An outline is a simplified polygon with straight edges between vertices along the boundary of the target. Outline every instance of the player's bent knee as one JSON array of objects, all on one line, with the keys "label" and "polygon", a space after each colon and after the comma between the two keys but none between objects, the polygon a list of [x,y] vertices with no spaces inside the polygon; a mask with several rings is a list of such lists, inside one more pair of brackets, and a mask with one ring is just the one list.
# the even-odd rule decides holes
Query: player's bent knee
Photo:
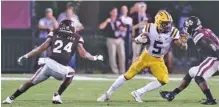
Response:
[{"label": "player's bent knee", "polygon": [[160,85],[164,85],[168,83],[169,81],[169,79],[163,79],[161,80],[157,80],[162,84]]},{"label": "player's bent knee", "polygon": [[132,79],[134,76],[131,74],[126,73],[124,76],[125,79],[128,80]]},{"label": "player's bent knee", "polygon": [[66,78],[73,78],[75,74],[75,70],[69,67],[68,68],[68,75],[67,73]]},{"label": "player's bent knee", "polygon": [[205,79],[201,76],[195,76],[195,78],[194,78],[196,83],[199,84],[205,81]]},{"label": "player's bent knee", "polygon": [[130,71],[128,71],[124,76],[125,79],[128,80],[132,79],[135,75],[135,74]]},{"label": "player's bent knee", "polygon": [[131,79],[136,75],[136,71],[131,68],[125,73],[124,77],[126,80],[130,80]]},{"label": "player's bent knee", "polygon": [[196,76],[198,68],[197,67],[193,67],[191,68],[190,68],[188,72],[189,72],[190,77],[193,78]]}]

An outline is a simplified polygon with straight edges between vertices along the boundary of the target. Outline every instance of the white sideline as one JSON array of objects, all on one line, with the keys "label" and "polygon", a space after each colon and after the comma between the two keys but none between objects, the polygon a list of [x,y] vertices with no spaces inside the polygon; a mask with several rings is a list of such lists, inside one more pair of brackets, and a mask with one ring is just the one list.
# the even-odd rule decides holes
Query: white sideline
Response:
[{"label": "white sideline", "polygon": [[[84,81],[88,80],[93,81],[113,81],[116,79],[114,78],[108,78],[104,77],[106,78],[100,77],[95,77],[81,76],[76,76],[75,75],[74,80],[83,81],[84,79]],[[23,80],[27,80],[30,78],[24,77],[1,77],[1,80],[6,81],[10,81]],[[150,80],[154,80],[157,79],[151,76],[137,76],[133,79],[143,79]],[[181,78],[177,77],[179,78],[170,77],[169,80],[172,81],[180,81],[183,79]],[[219,81],[219,78],[212,78],[211,80],[215,81]]]}]

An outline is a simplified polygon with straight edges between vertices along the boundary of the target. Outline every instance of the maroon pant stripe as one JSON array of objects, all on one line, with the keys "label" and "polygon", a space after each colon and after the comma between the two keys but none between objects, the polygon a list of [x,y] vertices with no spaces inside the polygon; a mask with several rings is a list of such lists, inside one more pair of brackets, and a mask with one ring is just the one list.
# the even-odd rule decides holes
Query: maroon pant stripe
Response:
[{"label": "maroon pant stripe", "polygon": [[199,67],[199,69],[196,75],[198,75],[202,67],[208,63],[212,58],[209,58],[209,59],[202,63]]},{"label": "maroon pant stripe", "polygon": [[209,66],[204,69],[201,73],[200,76],[203,76],[204,73],[211,68],[216,60],[215,60],[211,62]]},{"label": "maroon pant stripe", "polygon": [[42,70],[43,67],[39,68],[32,78],[31,81],[33,81],[39,74]]}]

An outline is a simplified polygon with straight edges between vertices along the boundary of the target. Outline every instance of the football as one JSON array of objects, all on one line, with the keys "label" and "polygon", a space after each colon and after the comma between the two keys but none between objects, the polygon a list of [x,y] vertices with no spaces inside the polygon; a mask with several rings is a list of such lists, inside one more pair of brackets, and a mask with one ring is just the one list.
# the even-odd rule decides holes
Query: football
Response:
[{"label": "football", "polygon": [[135,38],[135,42],[139,44],[144,44],[148,42],[148,37],[144,34],[143,34],[139,35],[139,36]]}]

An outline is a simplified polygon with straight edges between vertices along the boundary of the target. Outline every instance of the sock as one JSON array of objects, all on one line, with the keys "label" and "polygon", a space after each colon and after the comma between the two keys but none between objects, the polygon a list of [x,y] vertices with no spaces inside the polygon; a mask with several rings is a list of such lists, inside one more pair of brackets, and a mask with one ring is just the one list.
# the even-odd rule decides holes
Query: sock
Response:
[{"label": "sock", "polygon": [[67,87],[65,84],[62,84],[59,88],[57,92],[59,95],[63,95],[62,94],[65,90]]},{"label": "sock", "polygon": [[202,92],[206,95],[207,99],[212,100],[214,100],[212,95],[210,91],[210,89],[206,89]]},{"label": "sock", "polygon": [[13,94],[9,97],[12,101],[13,100],[23,93],[22,91],[21,93],[21,91],[17,89],[14,94]]},{"label": "sock", "polygon": [[110,96],[116,89],[120,87],[127,81],[124,76],[125,75],[122,75],[117,78],[117,79],[111,86],[107,92]]},{"label": "sock", "polygon": [[153,90],[158,88],[162,86],[161,83],[157,80],[155,81],[153,81],[148,84],[145,86],[137,90],[136,91],[141,95],[145,93]]},{"label": "sock", "polygon": [[175,95],[180,93],[182,91],[178,88],[175,88],[173,91],[173,92]]},{"label": "sock", "polygon": [[73,78],[74,77],[69,77],[71,78],[66,78],[60,86],[57,92],[59,92],[57,93],[61,96],[63,92],[64,92],[71,82]]}]

